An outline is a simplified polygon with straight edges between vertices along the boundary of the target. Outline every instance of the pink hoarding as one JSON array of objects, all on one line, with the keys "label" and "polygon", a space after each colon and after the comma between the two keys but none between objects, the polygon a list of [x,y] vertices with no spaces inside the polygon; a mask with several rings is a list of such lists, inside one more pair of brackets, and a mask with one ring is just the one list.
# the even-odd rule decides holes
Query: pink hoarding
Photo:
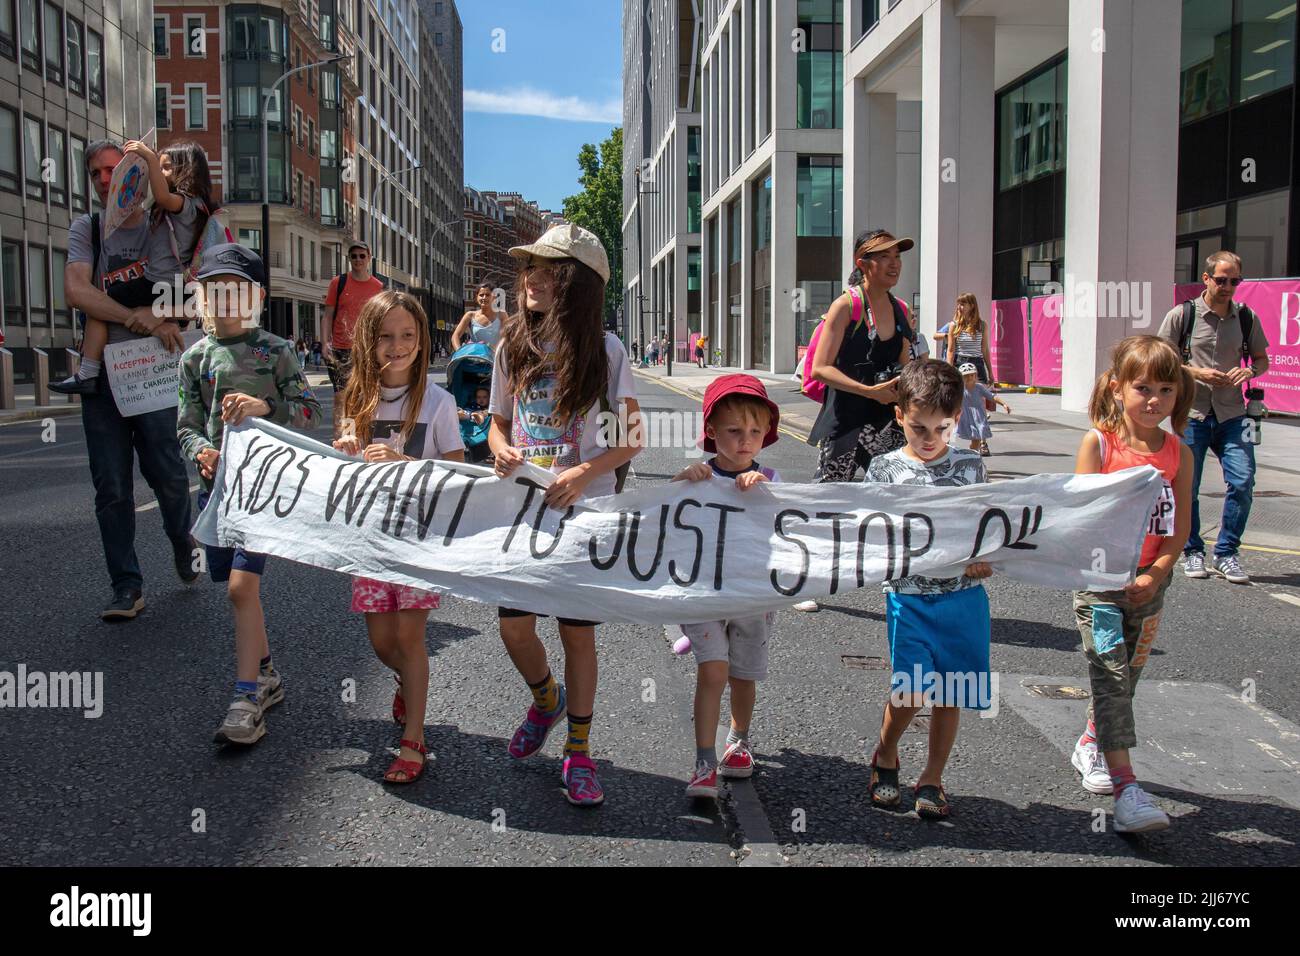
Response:
[{"label": "pink hoarding", "polygon": [[[1266,407],[1273,411],[1300,414],[1300,279],[1277,279],[1273,280],[1246,280],[1239,286],[1234,297],[1237,301],[1250,307],[1258,317],[1269,345],[1270,370],[1255,382],[1264,390]],[[1175,304],[1199,294],[1204,288],[1199,284],[1182,284],[1175,287]]]},{"label": "pink hoarding", "polygon": [[1030,299],[1030,322],[1031,386],[1059,388],[1062,382],[1061,294],[1049,296],[1041,296]]},{"label": "pink hoarding", "polygon": [[1027,301],[1023,298],[994,300],[993,305],[992,338],[990,346],[993,380],[1000,383],[1022,385],[1029,385],[1029,339]]}]

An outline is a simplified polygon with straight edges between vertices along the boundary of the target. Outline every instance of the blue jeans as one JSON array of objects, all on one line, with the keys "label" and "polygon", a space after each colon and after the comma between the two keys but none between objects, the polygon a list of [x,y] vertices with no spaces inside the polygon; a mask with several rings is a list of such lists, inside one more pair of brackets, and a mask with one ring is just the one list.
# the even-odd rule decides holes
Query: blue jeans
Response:
[{"label": "blue jeans", "polygon": [[100,393],[82,397],[82,413],[91,473],[95,491],[95,511],[113,589],[127,587],[142,588],[143,580],[134,545],[136,514],[135,509],[133,468],[134,458],[138,456],[140,471],[157,498],[168,540],[189,550],[188,538],[191,522],[191,507],[188,475],[180,453],[176,430],[176,409],[165,409],[130,417],[121,416],[104,381]]},{"label": "blue jeans", "polygon": [[1218,537],[1214,551],[1216,557],[1237,554],[1246,526],[1251,508],[1256,465],[1253,446],[1245,441],[1245,426],[1248,419],[1245,414],[1221,423],[1211,413],[1202,421],[1189,419],[1183,440],[1192,451],[1194,466],[1192,486],[1192,508],[1191,531],[1183,553],[1195,552],[1204,554],[1205,546],[1200,534],[1199,489],[1207,450],[1213,451],[1220,461],[1227,488]]}]

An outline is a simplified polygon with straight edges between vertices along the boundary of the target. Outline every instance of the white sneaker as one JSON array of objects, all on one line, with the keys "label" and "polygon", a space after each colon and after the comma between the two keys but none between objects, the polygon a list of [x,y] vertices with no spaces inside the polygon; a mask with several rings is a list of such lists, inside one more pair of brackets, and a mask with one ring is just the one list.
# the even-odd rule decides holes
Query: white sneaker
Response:
[{"label": "white sneaker", "polygon": [[806,612],[816,612],[820,610],[819,604],[814,600],[808,600],[797,603],[791,607],[795,610]]},{"label": "white sneaker", "polygon": [[1150,832],[1166,829],[1170,824],[1169,817],[1152,802],[1150,798],[1136,783],[1125,788],[1119,798],[1115,801],[1114,812],[1114,831],[1121,833]]},{"label": "white sneaker", "polygon": [[268,672],[259,672],[257,681],[258,685],[258,702],[264,711],[284,700],[285,695],[282,678],[278,671],[272,666]]},{"label": "white sneaker", "polygon": [[230,705],[223,722],[214,736],[214,742],[220,744],[253,745],[266,734],[262,705],[243,696],[238,696]]},{"label": "white sneaker", "polygon": [[1096,794],[1112,794],[1113,786],[1104,755],[1095,744],[1083,745],[1081,737],[1075,746],[1071,759],[1071,764],[1082,776],[1082,786],[1087,791]]}]

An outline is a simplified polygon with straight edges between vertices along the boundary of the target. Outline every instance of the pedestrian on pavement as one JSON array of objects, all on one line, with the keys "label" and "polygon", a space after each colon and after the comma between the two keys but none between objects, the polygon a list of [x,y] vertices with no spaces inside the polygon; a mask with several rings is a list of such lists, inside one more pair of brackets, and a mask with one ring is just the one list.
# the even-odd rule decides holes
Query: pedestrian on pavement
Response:
[{"label": "pedestrian on pavement", "polygon": [[315,367],[319,368],[322,363],[322,344],[320,340],[315,340],[312,345],[311,352],[311,362]]},{"label": "pedestrian on pavement", "polygon": [[[174,428],[186,458],[198,464],[202,488],[198,505],[205,508],[220,457],[225,428],[257,416],[284,426],[306,428],[321,418],[321,406],[309,388],[289,342],[266,331],[257,324],[264,302],[264,267],[258,255],[238,244],[228,243],[208,247],[203,252],[195,278],[203,284],[202,300],[207,336],[185,351],[179,366],[179,406]],[[253,745],[266,734],[264,711],[285,697],[281,677],[273,666],[259,590],[267,556],[235,547],[206,546],[206,560],[212,581],[225,584],[235,619],[236,669],[235,696],[213,739],[220,744]]]},{"label": "pedestrian on pavement", "polygon": [[[490,406],[493,417],[488,437],[498,477],[505,478],[526,460],[558,475],[545,492],[546,505],[562,511],[586,496],[612,495],[617,487],[615,473],[639,452],[640,415],[632,372],[619,339],[603,330],[603,295],[610,273],[606,252],[596,235],[572,223],[549,228],[534,244],[513,247],[509,253],[524,262],[515,288],[519,310],[508,319],[495,355]],[[604,801],[604,794],[588,750],[597,679],[595,621],[558,617],[567,686],[558,685],[549,667],[546,652],[536,633],[536,614],[525,609],[499,608],[501,637],[513,662],[532,692],[533,703],[509,744],[509,755],[519,760],[538,752],[554,724],[569,716],[562,779],[570,804],[593,807]],[[623,443],[609,448],[595,424],[603,411],[624,414],[630,430]]]},{"label": "pedestrian on pavement", "polygon": [[[901,254],[915,245],[911,238],[898,238],[885,229],[864,231],[855,238],[854,269],[846,280],[850,289],[837,298],[826,312],[813,356],[804,360],[809,375],[826,386],[824,402],[807,441],[820,449],[815,481],[849,482],[869,466],[872,457],[901,447],[905,439],[893,415],[898,376],[911,359],[910,349],[904,348],[912,333],[905,306],[891,293],[901,274]],[[796,610],[816,611],[820,605],[811,600],[794,605]]]},{"label": "pedestrian on pavement", "polygon": [[659,353],[659,341],[652,337],[647,347],[647,365],[654,368],[658,365]]},{"label": "pedestrian on pavement", "polygon": [[[688,798],[717,798],[717,775],[729,778],[749,778],[754,766],[749,740],[757,682],[766,679],[768,664],[768,637],[775,615],[768,613],[682,626],[681,630],[697,661],[694,719],[696,752],[693,772],[685,790]],[[701,446],[715,457],[689,466],[672,479],[695,481],[718,480],[732,482],[742,493],[763,482],[780,482],[777,470],[759,465],[754,455],[778,440],[779,407],[769,399],[761,380],[748,374],[723,375],[709,384],[703,397],[704,433]],[[717,758],[716,741],[723,691],[730,686],[730,727],[721,766]]]},{"label": "pedestrian on pavement", "polygon": [[[453,396],[427,376],[431,348],[426,315],[416,299],[405,292],[384,292],[366,302],[355,325],[352,375],[340,399],[341,413],[336,418],[336,449],[372,462],[438,459],[463,463],[465,456]],[[440,606],[439,593],[353,575],[351,611],[364,614],[369,638],[379,660],[393,671],[398,685],[392,704],[393,721],[403,727],[399,753],[382,778],[387,784],[409,784],[420,777],[427,762],[424,729],[429,673],[425,633],[429,612]]]},{"label": "pedestrian on pavement", "polygon": [[948,338],[946,352],[949,362],[955,366],[970,363],[976,367],[978,380],[985,385],[989,384],[988,370],[991,366],[990,344],[987,323],[981,317],[977,300],[973,293],[958,294],[954,316],[948,327]]},{"label": "pedestrian on pavement", "polygon": [[[979,581],[993,574],[990,563],[978,561],[967,564],[961,577],[940,578],[912,575],[883,583],[892,674],[891,689],[872,759],[868,794],[873,805],[893,809],[901,801],[899,742],[920,708],[931,705],[927,760],[915,786],[915,809],[923,819],[944,819],[951,811],[941,779],[957,735],[961,709],[986,709],[991,705],[990,672],[991,617],[987,593]],[[961,378],[949,363],[923,358],[906,366],[899,378],[896,417],[907,439],[903,448],[873,458],[867,470],[867,482],[948,487],[986,483],[986,471],[978,452],[948,446],[945,436],[960,408],[964,391]]]},{"label": "pedestrian on pavement", "polygon": [[659,355],[660,364],[666,364],[669,356],[670,345],[669,336],[665,334],[661,337]]},{"label": "pedestrian on pavement", "polygon": [[[1197,385],[1184,440],[1193,452],[1193,466],[1190,533],[1183,548],[1185,576],[1204,579],[1212,572],[1235,584],[1248,584],[1250,579],[1240,564],[1239,550],[1252,506],[1259,422],[1247,415],[1242,390],[1243,384],[1266,373],[1269,367],[1268,342],[1258,318],[1249,307],[1232,300],[1241,278],[1241,259],[1231,251],[1218,251],[1207,257],[1202,278],[1206,289],[1198,296],[1168,311],[1158,334],[1178,350]],[[1226,491],[1213,560],[1207,566],[1201,532],[1199,490],[1207,450],[1220,460]]]},{"label": "pedestrian on pavement", "polygon": [[1135,580],[1120,591],[1074,593],[1073,608],[1089,666],[1091,697],[1085,730],[1077,742],[1071,760],[1088,792],[1115,795],[1114,822],[1116,832],[1141,832],[1167,828],[1170,820],[1137,784],[1129,752],[1137,743],[1132,700],[1155,639],[1171,574],[1191,524],[1193,455],[1190,448],[1159,426],[1168,417],[1175,432],[1184,429],[1194,397],[1194,380],[1175,349],[1160,338],[1148,335],[1127,337],[1115,346],[1110,367],[1095,384],[1089,407],[1093,428],[1082,439],[1076,462],[1076,474],[1108,474],[1139,466],[1154,466],[1164,478],[1163,491],[1148,520]]},{"label": "pedestrian on pavement", "polygon": [[697,367],[702,368],[707,367],[707,358],[706,351],[708,338],[701,332],[695,341],[694,353]]},{"label": "pedestrian on pavement", "polygon": [[505,313],[496,311],[493,304],[494,290],[490,283],[481,282],[476,291],[477,310],[465,312],[452,334],[452,346],[453,352],[468,342],[485,344],[494,350],[500,335],[503,321],[506,317]]},{"label": "pedestrian on pavement", "polygon": [[[176,437],[176,413],[171,407],[124,418],[107,388],[82,397],[82,413],[90,471],[95,490],[95,512],[114,597],[100,615],[106,621],[133,619],[144,606],[143,579],[135,548],[136,515],[134,495],[133,458],[138,458],[141,473],[155,494],[179,579],[188,585],[197,579],[192,550],[189,480]],[[108,325],[107,342],[114,343],[155,336],[173,352],[184,347],[176,321],[153,315],[152,308],[125,308],[104,292],[105,284],[139,271],[150,228],[148,215],[140,209],[104,239],[99,226],[100,213],[80,215],[70,226],[63,295],[70,306]],[[86,169],[101,207],[105,206],[114,169],[125,155],[119,145],[100,139],[86,147]]]},{"label": "pedestrian on pavement", "polygon": [[350,269],[332,279],[326,293],[324,316],[326,335],[322,356],[330,371],[331,383],[336,393],[345,389],[350,369],[353,330],[361,309],[368,300],[384,291],[384,284],[371,273],[372,256],[368,244],[358,240],[350,244],[348,250]]},{"label": "pedestrian on pavement", "polygon": [[964,388],[961,414],[956,427],[956,439],[970,442],[970,448],[986,458],[991,454],[986,440],[991,437],[991,429],[988,422],[988,412],[1000,405],[1009,413],[1011,408],[978,380],[976,367],[967,361],[957,369],[963,380]]}]

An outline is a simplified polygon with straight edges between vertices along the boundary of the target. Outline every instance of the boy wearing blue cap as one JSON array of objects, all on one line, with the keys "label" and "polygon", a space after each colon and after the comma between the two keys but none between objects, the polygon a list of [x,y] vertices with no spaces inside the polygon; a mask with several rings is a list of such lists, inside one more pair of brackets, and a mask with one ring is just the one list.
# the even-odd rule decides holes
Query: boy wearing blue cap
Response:
[{"label": "boy wearing blue cap", "polygon": [[[306,427],[321,418],[321,406],[309,389],[291,343],[262,329],[258,324],[263,300],[263,264],[257,255],[236,243],[211,246],[204,251],[195,279],[202,283],[201,300],[207,336],[186,350],[180,362],[180,395],[177,429],[182,455],[198,464],[201,479],[200,508],[205,508],[219,459],[224,428],[255,415],[290,427]],[[266,734],[264,710],[284,699],[282,680],[272,664],[260,598],[260,582],[266,556],[236,548],[206,547],[206,556],[212,581],[227,584],[235,619],[237,664],[236,694],[214,739],[217,743],[251,745]]]}]

